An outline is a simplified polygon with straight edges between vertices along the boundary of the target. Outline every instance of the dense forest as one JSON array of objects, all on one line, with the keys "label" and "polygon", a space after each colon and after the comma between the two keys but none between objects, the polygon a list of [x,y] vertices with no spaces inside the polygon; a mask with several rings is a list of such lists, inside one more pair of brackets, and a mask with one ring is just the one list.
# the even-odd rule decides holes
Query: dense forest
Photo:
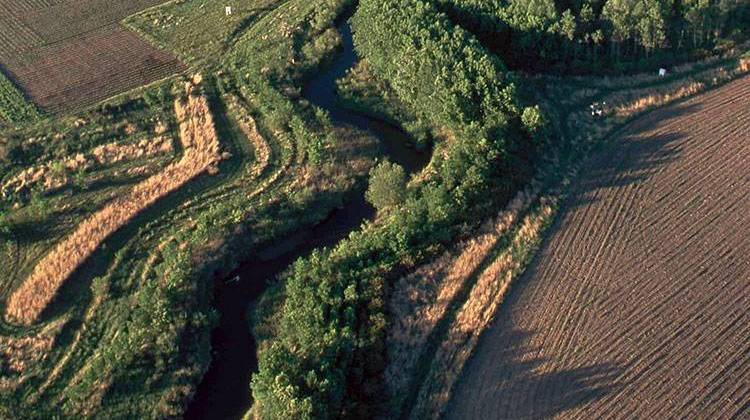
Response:
[{"label": "dense forest", "polygon": [[536,71],[549,70],[566,73],[578,73],[607,72],[646,68],[655,65],[665,65],[708,53],[718,47],[727,47],[735,40],[744,38],[743,31],[750,20],[750,2],[746,0],[511,0],[504,2],[477,0],[439,0],[438,4],[455,22],[470,29],[494,52],[500,55],[510,67]]}]

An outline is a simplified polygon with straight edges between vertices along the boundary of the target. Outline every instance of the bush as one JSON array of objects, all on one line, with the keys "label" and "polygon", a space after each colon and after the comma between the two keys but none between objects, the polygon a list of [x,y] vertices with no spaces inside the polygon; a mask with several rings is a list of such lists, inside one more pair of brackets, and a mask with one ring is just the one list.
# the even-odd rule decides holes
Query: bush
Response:
[{"label": "bush", "polygon": [[402,204],[406,196],[406,175],[404,170],[400,165],[387,161],[383,161],[373,168],[370,172],[369,186],[366,195],[367,201],[373,205],[379,212]]},{"label": "bush", "polygon": [[534,140],[541,141],[546,137],[546,122],[539,106],[536,106],[524,108],[521,118],[522,123],[527,132],[531,135]]}]

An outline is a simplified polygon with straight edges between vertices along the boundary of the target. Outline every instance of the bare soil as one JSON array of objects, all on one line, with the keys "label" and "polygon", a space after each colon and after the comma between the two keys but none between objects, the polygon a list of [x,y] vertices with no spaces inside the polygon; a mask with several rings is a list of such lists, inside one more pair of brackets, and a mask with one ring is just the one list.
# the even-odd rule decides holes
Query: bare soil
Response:
[{"label": "bare soil", "polygon": [[560,216],[532,265],[514,285],[463,372],[448,408],[447,418],[742,418],[750,415],[750,191],[750,76],[693,99],[652,113],[627,126],[622,136],[591,159],[560,212]]},{"label": "bare soil", "polygon": [[101,0],[69,1],[47,0],[0,0],[0,69],[18,85],[35,104],[50,113],[79,109],[120,93],[168,76],[184,69],[184,65],[168,52],[156,48],[119,24],[121,20],[138,10],[163,2],[156,0],[140,0],[129,2],[108,2]]}]

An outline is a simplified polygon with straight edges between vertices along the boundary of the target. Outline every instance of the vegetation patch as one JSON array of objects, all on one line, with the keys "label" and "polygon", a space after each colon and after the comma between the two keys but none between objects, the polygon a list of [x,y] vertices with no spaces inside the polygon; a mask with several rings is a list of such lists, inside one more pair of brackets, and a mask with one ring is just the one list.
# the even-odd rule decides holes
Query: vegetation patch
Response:
[{"label": "vegetation patch", "polygon": [[9,298],[6,310],[6,319],[28,325],[36,321],[43,310],[54,297],[63,283],[101,244],[104,240],[131,220],[139,213],[163,197],[179,188],[201,173],[215,171],[220,158],[220,146],[205,96],[196,95],[194,85],[186,85],[187,97],[185,105],[179,99],[175,104],[175,110],[180,126],[180,138],[184,153],[180,161],[167,167],[160,173],[135,186],[129,194],[110,203],[81,224],[71,236],[59,243],[53,251],[38,263],[29,277]]},{"label": "vegetation patch", "polygon": [[0,71],[0,127],[5,126],[12,126],[27,121],[33,121],[41,117],[36,108],[26,100],[22,92],[18,90],[10,80]]}]

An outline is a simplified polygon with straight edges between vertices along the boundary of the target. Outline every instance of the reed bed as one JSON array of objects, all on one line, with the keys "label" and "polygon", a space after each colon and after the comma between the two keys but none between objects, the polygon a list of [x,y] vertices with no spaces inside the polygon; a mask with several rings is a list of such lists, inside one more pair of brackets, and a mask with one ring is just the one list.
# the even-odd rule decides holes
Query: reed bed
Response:
[{"label": "reed bed", "polygon": [[71,175],[81,170],[89,170],[94,167],[112,165],[124,161],[145,158],[150,158],[173,152],[172,137],[161,135],[150,139],[145,139],[133,144],[126,144],[110,143],[96,147],[89,153],[78,153],[63,159],[49,162],[39,165],[30,167],[11,178],[0,187],[0,195],[5,196],[11,194],[16,194],[33,189],[36,185],[41,185],[44,191],[48,191],[62,187],[70,183]]},{"label": "reed bed", "polygon": [[221,158],[220,145],[206,97],[196,93],[200,78],[196,77],[194,82],[186,82],[187,100],[175,100],[175,112],[180,123],[179,131],[184,153],[179,161],[168,166],[161,172],[136,185],[127,195],[116,198],[79,225],[73,233],[56,245],[54,249],[37,264],[31,274],[11,296],[7,303],[5,316],[8,321],[26,325],[36,322],[42,312],[53,299],[63,284],[101,245],[106,239],[160,199],[177,190],[191,180],[205,172],[214,173]]},{"label": "reed bed", "polygon": [[436,260],[419,268],[414,272],[400,279],[396,284],[394,294],[389,304],[393,322],[387,334],[389,363],[386,369],[385,378],[392,395],[399,395],[413,376],[420,353],[438,322],[444,318],[456,296],[489,257],[501,238],[516,224],[519,216],[537,196],[538,191],[534,190],[519,193],[498,216],[488,221],[482,226],[478,235],[460,244],[454,249],[446,252]]},{"label": "reed bed", "polygon": [[490,324],[497,309],[502,302],[512,280],[521,272],[533,251],[541,240],[541,233],[554,214],[556,206],[554,199],[545,197],[540,200],[538,209],[525,217],[516,231],[510,246],[502,252],[481,272],[467,299],[459,310],[446,335],[435,353],[428,373],[421,386],[414,408],[411,413],[411,418],[437,418],[441,416],[445,406],[449,400],[451,392],[464,366],[473,352],[482,333]]},{"label": "reed bed", "polygon": [[671,91],[660,93],[653,93],[630,102],[626,102],[615,109],[615,114],[619,117],[628,117],[634,115],[647,109],[663,105],[670,102],[692,96],[706,89],[706,83],[695,81],[683,86],[681,86]]}]

